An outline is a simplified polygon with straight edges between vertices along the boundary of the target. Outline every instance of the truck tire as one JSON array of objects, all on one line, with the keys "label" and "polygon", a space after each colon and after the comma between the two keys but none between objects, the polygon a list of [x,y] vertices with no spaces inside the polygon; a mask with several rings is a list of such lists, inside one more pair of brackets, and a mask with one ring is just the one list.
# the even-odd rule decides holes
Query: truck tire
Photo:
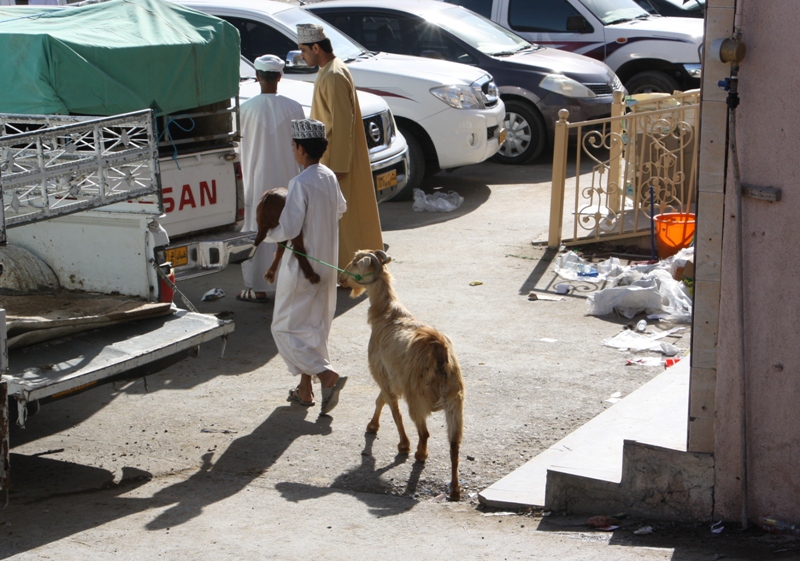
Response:
[{"label": "truck tire", "polygon": [[398,125],[398,129],[405,138],[408,146],[408,150],[409,170],[407,170],[408,180],[405,187],[388,200],[390,202],[398,202],[410,200],[412,198],[414,189],[419,187],[425,175],[426,168],[425,157],[420,142],[417,140],[412,131],[405,127]]},{"label": "truck tire", "polygon": [[506,130],[506,140],[494,157],[495,161],[505,164],[524,164],[538,158],[543,152],[547,144],[547,132],[543,118],[536,108],[527,103],[514,100],[510,100],[505,103],[506,112],[504,120],[504,126]]},{"label": "truck tire", "polygon": [[675,78],[664,72],[660,71],[651,70],[641,72],[630,78],[625,85],[630,95],[644,93],[667,93],[671,94],[676,90],[681,90],[680,84]]}]

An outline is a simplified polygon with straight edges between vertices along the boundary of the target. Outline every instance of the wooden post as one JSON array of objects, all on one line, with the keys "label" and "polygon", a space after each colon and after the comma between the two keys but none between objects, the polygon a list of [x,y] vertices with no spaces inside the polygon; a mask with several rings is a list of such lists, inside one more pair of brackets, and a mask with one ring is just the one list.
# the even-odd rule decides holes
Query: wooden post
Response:
[{"label": "wooden post", "polygon": [[568,136],[567,131],[569,111],[561,108],[558,113],[559,118],[555,126],[554,152],[552,177],[550,219],[548,243],[549,248],[556,249],[560,246],[562,231],[566,170],[566,164],[568,148]]}]

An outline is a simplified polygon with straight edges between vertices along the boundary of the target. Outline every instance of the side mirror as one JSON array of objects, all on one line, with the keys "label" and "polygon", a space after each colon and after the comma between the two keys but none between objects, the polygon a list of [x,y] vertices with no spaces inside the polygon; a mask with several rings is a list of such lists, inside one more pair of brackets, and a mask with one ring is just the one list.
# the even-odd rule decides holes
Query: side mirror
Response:
[{"label": "side mirror", "polygon": [[318,67],[309,67],[302,57],[300,50],[292,50],[287,53],[286,58],[286,64],[284,68],[284,73],[291,74],[309,74],[318,72]]},{"label": "side mirror", "polygon": [[583,34],[590,33],[594,31],[592,27],[583,15],[576,15],[574,16],[570,16],[567,18],[566,29],[567,31],[571,31]]}]

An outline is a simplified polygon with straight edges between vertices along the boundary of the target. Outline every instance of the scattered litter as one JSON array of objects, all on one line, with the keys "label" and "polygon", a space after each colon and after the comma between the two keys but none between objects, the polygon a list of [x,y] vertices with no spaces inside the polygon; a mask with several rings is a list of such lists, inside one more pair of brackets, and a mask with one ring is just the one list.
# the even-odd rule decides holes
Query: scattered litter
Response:
[{"label": "scattered litter", "polygon": [[478,286],[483,284],[483,282],[481,281],[473,281],[468,284],[471,286]]},{"label": "scattered litter", "polygon": [[724,529],[723,523],[724,522],[720,521],[715,523],[710,527],[712,533],[719,534],[720,532],[721,534]]},{"label": "scattered litter", "polygon": [[551,296],[544,294],[539,294],[535,292],[529,292],[528,299],[532,301],[542,300],[545,301],[563,301],[566,300],[562,297]]},{"label": "scattered litter", "polygon": [[620,400],[622,396],[621,392],[616,392],[613,394],[607,399],[604,401],[611,403],[616,403]]},{"label": "scattered litter", "polygon": [[429,500],[432,502],[440,503],[445,501],[447,496],[443,493],[436,496]]},{"label": "scattered litter", "polygon": [[549,343],[553,343],[557,342],[557,339],[547,338],[541,338],[540,341]]},{"label": "scattered litter", "polygon": [[[633,331],[627,330],[622,331],[613,337],[602,341],[603,345],[614,348],[633,351],[654,350],[666,354],[674,349],[676,354],[681,351],[672,345],[659,340],[668,336],[685,329],[685,327],[675,327],[661,333],[650,336],[643,335]],[[662,344],[669,346],[663,349]]]},{"label": "scattered litter", "polygon": [[482,515],[487,517],[492,516],[505,516],[516,515],[516,513],[514,512],[504,511],[500,511],[498,512],[487,512],[482,514]]},{"label": "scattered litter", "polygon": [[634,531],[633,534],[638,535],[644,535],[651,534],[655,531],[654,530],[652,526],[644,526]]},{"label": "scattered litter", "polygon": [[464,198],[455,192],[451,191],[447,193],[441,191],[437,191],[431,194],[427,194],[420,189],[416,188],[413,192],[414,201],[412,207],[414,211],[420,212],[424,211],[433,212],[449,212],[458,208],[463,203]]},{"label": "scattered litter", "polygon": [[[685,260],[693,257],[693,247],[682,250],[676,255],[653,264],[647,264],[624,267],[618,265],[618,260],[614,267],[607,262],[595,265],[599,272],[606,268],[610,271],[603,277],[610,285],[589,295],[587,300],[590,307],[589,315],[603,316],[616,312],[627,318],[632,318],[643,311],[651,318],[670,319],[677,322],[690,322],[692,315],[692,298],[690,288],[684,283],[675,279],[671,271],[673,263],[677,260]],[[560,270],[556,268],[557,275],[564,276]]]},{"label": "scattered litter", "polygon": [[237,432],[238,431],[227,429],[220,429],[204,428],[200,430],[203,433],[213,433],[232,434],[236,434]]},{"label": "scattered litter", "polygon": [[475,461],[475,457],[470,455],[467,455],[466,458],[469,461]]},{"label": "scattered litter", "polygon": [[[634,365],[651,366],[662,366],[662,359],[658,357],[640,357],[626,360],[626,366]],[[673,358],[668,360],[674,360]]]},{"label": "scattered litter", "polygon": [[554,262],[554,271],[561,277],[568,280],[589,280],[593,281],[604,280],[610,275],[615,275],[620,274],[623,268],[618,258],[613,257],[605,261],[598,263],[590,263],[573,252],[569,252],[558,256]]},{"label": "scattered litter", "polygon": [[565,294],[569,293],[572,287],[566,284],[558,284],[555,286],[555,290],[557,294]]},{"label": "scattered litter", "polygon": [[592,528],[595,528],[602,531],[612,531],[619,528],[619,520],[609,516],[600,515],[591,517],[586,521],[586,525]]},{"label": "scattered litter", "polygon": [[680,353],[680,349],[670,343],[662,342],[660,345],[660,350],[665,356],[669,357],[673,357]]},{"label": "scattered litter", "polygon": [[679,358],[669,358],[665,359],[664,364],[665,368],[668,368],[675,365],[676,364],[682,360]]},{"label": "scattered litter", "polygon": [[225,295],[224,291],[219,288],[215,288],[208,291],[202,296],[201,301],[210,301],[217,300],[224,297]]},{"label": "scattered litter", "polygon": [[469,494],[469,498],[472,499],[476,498],[478,494],[477,492],[474,492]]},{"label": "scattered litter", "polygon": [[542,513],[542,517],[549,517],[552,513],[552,511],[545,511]]}]

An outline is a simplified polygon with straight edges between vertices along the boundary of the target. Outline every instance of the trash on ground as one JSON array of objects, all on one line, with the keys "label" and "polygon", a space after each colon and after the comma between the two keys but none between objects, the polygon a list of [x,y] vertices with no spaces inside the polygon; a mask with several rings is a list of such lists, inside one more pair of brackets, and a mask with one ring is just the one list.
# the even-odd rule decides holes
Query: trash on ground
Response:
[{"label": "trash on ground", "polygon": [[535,292],[529,292],[528,299],[532,301],[536,301],[540,300],[547,301],[563,301],[566,300],[562,297],[551,296],[544,294],[539,294]]},{"label": "trash on ground", "polygon": [[417,188],[412,191],[414,200],[412,207],[414,211],[420,212],[424,211],[433,212],[449,212],[458,208],[463,203],[464,198],[455,192],[451,191],[447,193],[441,191],[437,191],[431,194],[427,194],[420,189]]},{"label": "trash on ground", "polygon": [[717,523],[712,524],[710,528],[712,533],[719,534],[720,532],[721,534],[724,529],[723,522],[721,521],[715,522]]},{"label": "trash on ground", "polygon": [[219,288],[215,288],[209,290],[202,296],[201,301],[210,301],[217,300],[224,297],[225,295],[224,291]]},{"label": "trash on ground", "polygon": [[498,511],[500,512],[488,512],[481,514],[486,517],[495,516],[505,516],[516,515],[516,512],[502,511]]},{"label": "trash on ground", "polygon": [[[652,350],[671,356],[675,356],[680,350],[673,345],[660,341],[661,339],[685,328],[686,327],[675,327],[661,333],[650,336],[644,335],[633,331],[627,330],[622,331],[613,337],[602,341],[603,345],[614,348],[625,350],[637,351]],[[673,352],[673,350],[678,351],[673,354],[667,354]]]},{"label": "trash on ground", "polygon": [[770,515],[759,517],[759,522],[762,529],[768,532],[775,533],[800,535],[800,525],[793,524],[784,520],[779,519]]},{"label": "trash on ground", "polygon": [[481,281],[472,281],[468,284],[471,286],[479,286],[483,284],[483,282]]},{"label": "trash on ground", "polygon": [[582,258],[574,252],[571,251],[560,255],[555,259],[553,267],[555,272],[561,277],[568,280],[588,280],[593,281],[604,280],[610,276],[615,276],[621,273],[624,268],[620,263],[619,259],[614,257],[599,263],[590,263]]},{"label": "trash on ground", "polygon": [[586,525],[592,528],[595,528],[602,531],[612,531],[619,528],[619,520],[609,516],[600,515],[591,517],[586,521]]},{"label": "trash on ground", "polygon": [[657,357],[638,357],[640,358],[628,359],[626,361],[626,366],[636,365],[647,366],[661,366],[666,363],[664,363],[661,358]]},{"label": "trash on ground", "polygon": [[547,338],[540,338],[540,341],[549,343],[553,343],[557,342],[557,339]]},{"label": "trash on ground", "polygon": [[644,526],[634,531],[633,534],[638,535],[644,535],[651,534],[655,531],[654,530],[652,526]]},{"label": "trash on ground", "polygon": [[569,293],[572,287],[566,284],[558,284],[555,286],[555,290],[557,294],[565,294]]},{"label": "trash on ground", "polygon": [[613,404],[618,402],[621,400],[622,394],[621,392],[616,392],[613,394],[607,399],[605,401]]},{"label": "trash on ground", "polygon": [[[681,260],[685,262],[687,258],[693,258],[693,248],[682,249],[678,254],[653,264],[646,264],[623,267],[619,265],[618,259],[614,258],[594,265],[598,271],[609,271],[598,276],[608,282],[610,286],[589,295],[587,300],[590,307],[589,315],[603,316],[616,312],[629,319],[645,311],[649,318],[669,319],[678,322],[690,322],[692,314],[692,301],[691,290],[684,282],[675,280],[671,271],[674,261]],[[557,264],[556,269],[558,276],[571,275],[571,270],[559,269]],[[571,263],[580,257],[576,256],[567,262]]]}]

